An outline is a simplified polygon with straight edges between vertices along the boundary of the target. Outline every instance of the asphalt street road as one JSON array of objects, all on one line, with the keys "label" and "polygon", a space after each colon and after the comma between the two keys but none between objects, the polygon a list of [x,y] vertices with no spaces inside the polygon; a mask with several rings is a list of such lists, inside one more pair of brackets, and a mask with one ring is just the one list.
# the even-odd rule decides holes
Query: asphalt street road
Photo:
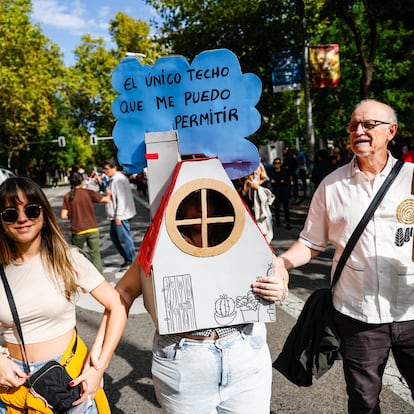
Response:
[{"label": "asphalt street road", "polygon": [[[114,414],[156,414],[162,412],[156,401],[151,381],[151,351],[154,328],[152,321],[143,307],[142,300],[138,299],[134,305],[122,339],[113,357],[105,375],[105,387]],[[288,414],[288,413],[303,414],[315,413],[338,414],[346,413],[346,394],[342,371],[341,362],[337,361],[332,369],[310,387],[306,388],[297,387],[289,382],[278,371],[273,370],[271,413]],[[277,305],[277,322],[267,324],[269,344],[273,360],[277,356],[305,300],[313,290],[329,285],[327,277],[332,251],[328,251],[309,264],[291,272],[290,294],[288,300],[281,305]],[[382,412],[386,414],[414,414],[414,404],[408,390],[392,362],[388,366],[381,397],[382,403]],[[103,205],[97,205],[96,210],[101,232],[101,249],[104,267],[104,276],[114,285],[121,276],[120,266],[123,261],[114,248],[108,236],[109,224],[106,219]],[[78,304],[78,330],[88,345],[92,342],[100,320],[102,310],[88,296],[82,295]],[[286,250],[296,239],[306,215],[306,206],[292,206],[292,229],[278,228],[272,244],[277,253]],[[135,244],[138,249],[149,223],[148,203],[134,192],[138,214],[131,223]],[[64,193],[70,189],[67,185],[53,189],[49,188],[45,191],[58,217]],[[69,223],[60,221],[66,235],[70,241]]]}]

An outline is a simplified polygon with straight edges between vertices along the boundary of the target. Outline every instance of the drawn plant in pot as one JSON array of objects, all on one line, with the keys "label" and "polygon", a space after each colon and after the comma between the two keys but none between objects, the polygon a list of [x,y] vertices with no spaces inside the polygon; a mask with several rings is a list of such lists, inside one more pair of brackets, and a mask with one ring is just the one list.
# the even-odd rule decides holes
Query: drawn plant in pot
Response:
[{"label": "drawn plant in pot", "polygon": [[227,296],[227,294],[223,294],[215,301],[215,312],[214,316],[217,323],[221,325],[228,325],[233,321],[237,314],[236,309],[235,300]]},{"label": "drawn plant in pot", "polygon": [[236,301],[236,307],[240,309],[242,313],[245,322],[251,322],[259,320],[259,306],[260,304],[258,299],[254,293],[250,289],[246,296],[237,296]]}]

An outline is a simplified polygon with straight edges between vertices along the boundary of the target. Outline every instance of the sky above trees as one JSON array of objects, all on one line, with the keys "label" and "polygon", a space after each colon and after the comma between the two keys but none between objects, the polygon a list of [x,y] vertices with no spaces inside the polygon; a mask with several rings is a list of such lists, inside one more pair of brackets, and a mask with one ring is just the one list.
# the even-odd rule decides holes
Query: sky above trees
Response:
[{"label": "sky above trees", "polygon": [[115,44],[110,37],[109,28],[109,20],[114,19],[117,12],[123,12],[134,18],[149,22],[157,17],[155,10],[150,6],[145,4],[145,0],[92,0],[82,1],[78,0],[74,1],[70,0],[32,0],[33,10],[31,18],[34,23],[39,23],[45,36],[58,44],[64,56],[65,65],[68,66],[74,63],[74,50],[81,42],[81,37],[88,33],[94,38],[101,37],[103,38],[107,47],[115,47]]}]

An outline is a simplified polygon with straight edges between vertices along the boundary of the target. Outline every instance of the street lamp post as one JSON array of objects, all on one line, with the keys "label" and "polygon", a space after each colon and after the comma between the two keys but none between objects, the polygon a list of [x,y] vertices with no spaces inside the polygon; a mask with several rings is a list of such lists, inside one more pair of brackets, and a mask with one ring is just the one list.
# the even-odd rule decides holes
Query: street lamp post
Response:
[{"label": "street lamp post", "polygon": [[300,150],[301,134],[300,115],[300,108],[301,98],[299,94],[297,94],[294,98],[294,102],[296,107],[297,115],[297,138],[296,147],[299,151]]},{"label": "street lamp post", "polygon": [[310,91],[310,75],[309,48],[307,37],[306,22],[304,8],[304,0],[294,0],[298,11],[299,19],[299,26],[300,40],[303,50],[304,78],[304,108],[306,124],[306,139],[308,147],[308,155],[310,160],[314,161],[315,141],[312,113],[312,107]]}]

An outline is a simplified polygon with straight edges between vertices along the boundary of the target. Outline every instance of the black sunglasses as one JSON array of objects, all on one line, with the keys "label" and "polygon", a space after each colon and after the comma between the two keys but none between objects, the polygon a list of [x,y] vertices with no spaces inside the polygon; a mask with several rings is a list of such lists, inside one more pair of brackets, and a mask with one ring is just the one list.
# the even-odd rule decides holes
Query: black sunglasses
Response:
[{"label": "black sunglasses", "polygon": [[[0,214],[3,221],[7,224],[11,224],[15,223],[18,219],[18,209],[14,207],[8,207]],[[24,209],[25,215],[29,220],[33,220],[37,219],[40,215],[41,211],[41,206],[37,204],[28,204]]]}]

